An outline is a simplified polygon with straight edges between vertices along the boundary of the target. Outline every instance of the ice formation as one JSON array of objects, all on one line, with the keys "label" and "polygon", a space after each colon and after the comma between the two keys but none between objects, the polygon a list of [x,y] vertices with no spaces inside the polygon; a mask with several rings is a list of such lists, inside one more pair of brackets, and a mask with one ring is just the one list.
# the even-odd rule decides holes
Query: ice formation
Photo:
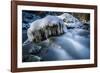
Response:
[{"label": "ice formation", "polygon": [[67,29],[66,28],[64,24],[62,19],[61,19],[56,16],[53,16],[49,15],[41,19],[39,19],[31,23],[30,27],[27,32],[28,39],[30,42],[35,41],[35,42],[40,41],[43,39],[46,39],[53,36],[62,34],[62,33],[66,32]]},{"label": "ice formation", "polygon": [[72,27],[76,28],[82,26],[82,23],[76,18],[70,14],[69,13],[65,13],[63,14],[59,16],[57,16],[63,20],[65,25],[67,25],[67,27]]}]

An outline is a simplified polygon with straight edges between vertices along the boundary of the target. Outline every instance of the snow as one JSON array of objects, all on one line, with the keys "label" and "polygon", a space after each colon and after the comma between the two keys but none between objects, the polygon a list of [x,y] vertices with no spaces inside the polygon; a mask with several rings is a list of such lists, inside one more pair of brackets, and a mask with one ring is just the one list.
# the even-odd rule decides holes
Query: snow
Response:
[{"label": "snow", "polygon": [[[28,38],[28,39],[31,43],[35,38],[35,35],[32,33],[36,33],[37,36],[38,34],[40,39],[41,37],[41,35],[37,32],[35,31],[41,30],[39,29],[43,29],[44,31],[46,39],[48,35],[47,34],[51,34],[51,31],[48,33],[47,30],[44,30],[43,27],[44,29],[47,25],[51,26],[58,25],[56,26],[61,27],[61,30],[58,30],[59,33],[62,33],[64,29],[65,33],[67,30],[64,24],[62,19],[61,19],[56,16],[47,15],[47,16],[41,19],[39,19],[31,23],[29,28],[27,32]],[[54,33],[57,31],[53,31]],[[60,23],[61,26],[59,26]],[[35,40],[38,41],[38,39]],[[60,28],[59,27],[59,29],[60,29]]]},{"label": "snow", "polygon": [[55,25],[54,24],[58,25],[60,23],[63,25],[64,24],[62,20],[59,18],[55,16],[53,16],[49,15],[41,19],[39,19],[35,21],[30,24],[30,29],[33,31],[38,30],[48,25],[51,26]]},{"label": "snow", "polygon": [[77,27],[75,28],[82,26],[82,23],[76,18],[70,14],[69,13],[65,13],[57,17],[61,18],[64,22],[64,24],[70,27]]}]

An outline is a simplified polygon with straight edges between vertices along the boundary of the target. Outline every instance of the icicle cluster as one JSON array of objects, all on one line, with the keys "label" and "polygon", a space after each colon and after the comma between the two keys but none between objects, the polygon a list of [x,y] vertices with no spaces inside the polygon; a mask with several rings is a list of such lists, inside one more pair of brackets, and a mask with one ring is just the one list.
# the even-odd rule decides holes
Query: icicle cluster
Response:
[{"label": "icicle cluster", "polygon": [[40,29],[33,32],[34,38],[36,38],[32,41],[36,42],[39,42],[47,39],[51,37],[58,36],[64,34],[63,26],[64,27],[61,23],[57,24],[53,24],[52,26],[48,24],[48,25]]}]

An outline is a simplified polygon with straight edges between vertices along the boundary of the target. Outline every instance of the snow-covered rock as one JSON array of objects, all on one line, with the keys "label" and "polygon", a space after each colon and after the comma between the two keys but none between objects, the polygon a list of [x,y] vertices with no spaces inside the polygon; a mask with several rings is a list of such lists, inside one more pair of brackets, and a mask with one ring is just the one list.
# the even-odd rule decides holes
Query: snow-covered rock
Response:
[{"label": "snow-covered rock", "polygon": [[76,28],[82,26],[82,23],[76,18],[70,14],[69,13],[65,13],[59,16],[58,17],[62,19],[64,22],[64,24],[68,26],[69,27],[75,27]]},{"label": "snow-covered rock", "polygon": [[[40,40],[43,36],[46,38],[50,37],[52,35],[56,36],[54,35],[57,34],[61,34],[67,31],[66,26],[64,24],[63,20],[60,18],[56,16],[47,15],[47,16],[41,19],[39,19],[31,23],[29,29],[27,31],[28,41],[32,42],[33,40],[34,42],[34,38],[36,42],[36,40]],[[36,39],[37,38],[39,39]]]}]

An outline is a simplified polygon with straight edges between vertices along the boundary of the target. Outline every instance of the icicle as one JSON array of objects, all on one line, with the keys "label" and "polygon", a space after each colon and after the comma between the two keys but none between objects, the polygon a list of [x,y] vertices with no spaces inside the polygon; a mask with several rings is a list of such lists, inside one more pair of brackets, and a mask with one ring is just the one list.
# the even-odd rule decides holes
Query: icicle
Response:
[{"label": "icicle", "polygon": [[36,42],[40,41],[39,40],[38,30],[37,32],[36,30]]},{"label": "icicle", "polygon": [[58,31],[59,24],[58,23],[56,30],[58,36],[59,33],[59,29]]},{"label": "icicle", "polygon": [[57,29],[58,30],[58,34],[60,34],[60,22]]},{"label": "icicle", "polygon": [[53,34],[56,35],[55,30],[56,32],[56,24],[54,24],[53,29]]},{"label": "icicle", "polygon": [[41,31],[39,29],[39,34],[40,40],[40,42],[42,37],[41,36]]},{"label": "icicle", "polygon": [[62,32],[61,27],[62,29],[61,24],[62,23],[58,23],[60,24],[60,35]]},{"label": "icicle", "polygon": [[41,41],[41,32],[39,30],[39,41]]},{"label": "icicle", "polygon": [[56,32],[55,30],[56,34],[57,36],[58,34],[58,29],[57,31],[58,25],[57,23],[56,25]]},{"label": "icicle", "polygon": [[53,32],[54,30],[54,35],[56,35],[56,25],[54,25],[54,29]]},{"label": "icicle", "polygon": [[46,40],[48,37],[47,28],[46,30],[45,28],[45,34]]}]

